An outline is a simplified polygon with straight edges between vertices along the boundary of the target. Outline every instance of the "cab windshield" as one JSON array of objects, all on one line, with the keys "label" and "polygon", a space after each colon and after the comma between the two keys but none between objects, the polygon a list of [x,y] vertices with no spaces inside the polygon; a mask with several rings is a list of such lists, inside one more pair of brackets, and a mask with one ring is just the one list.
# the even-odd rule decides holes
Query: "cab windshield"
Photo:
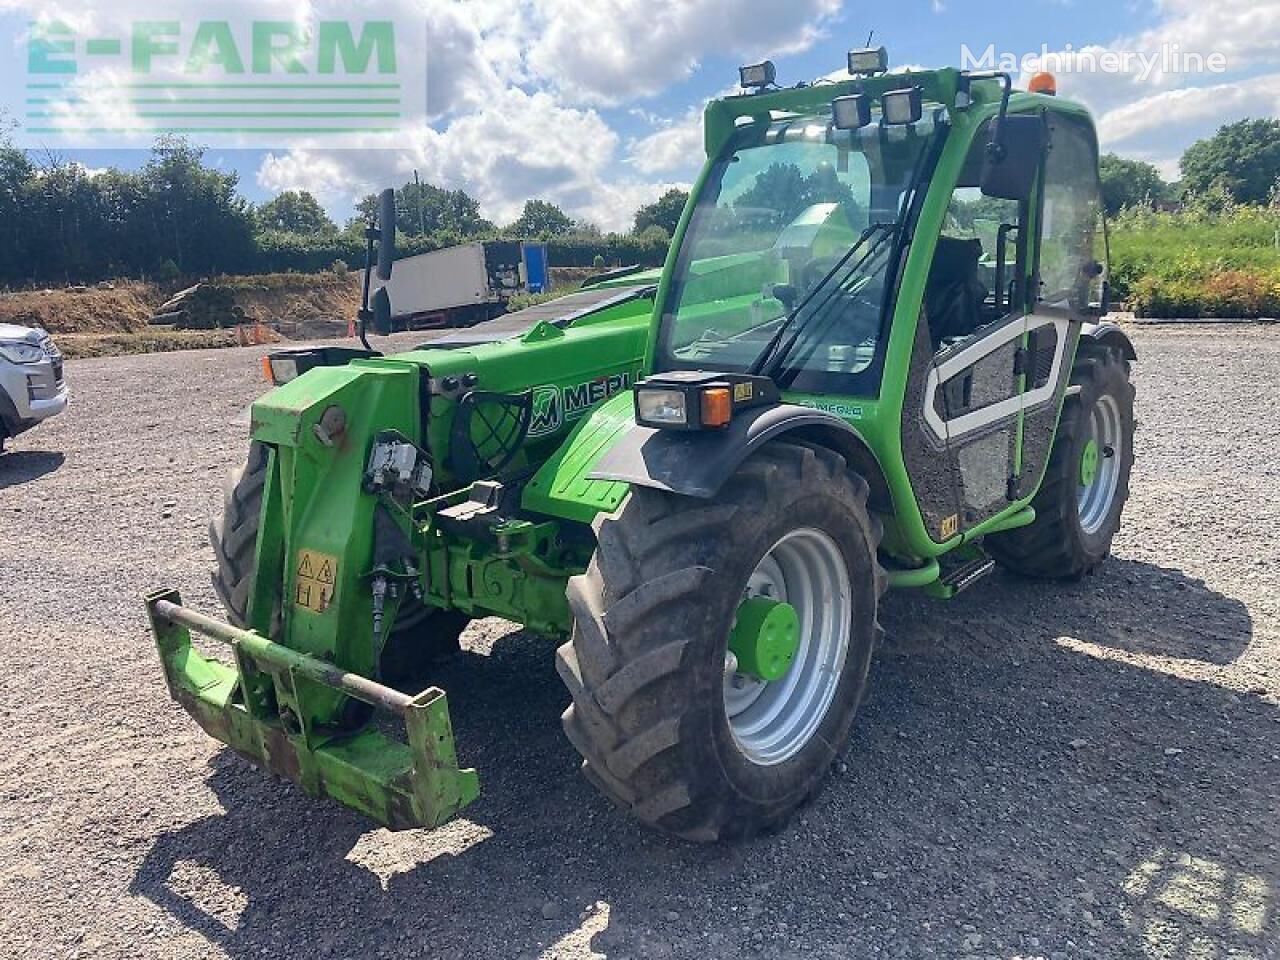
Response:
[{"label": "cab windshield", "polygon": [[[828,118],[801,118],[741,129],[734,152],[711,170],[690,220],[664,307],[656,352],[656,369],[748,370],[770,349],[769,370],[783,387],[798,391],[870,395],[876,393],[884,310],[891,298],[887,276],[900,230],[931,144],[943,124],[942,115],[927,115],[911,127],[873,124],[858,131],[834,130]],[[787,324],[781,347],[776,335]]]}]

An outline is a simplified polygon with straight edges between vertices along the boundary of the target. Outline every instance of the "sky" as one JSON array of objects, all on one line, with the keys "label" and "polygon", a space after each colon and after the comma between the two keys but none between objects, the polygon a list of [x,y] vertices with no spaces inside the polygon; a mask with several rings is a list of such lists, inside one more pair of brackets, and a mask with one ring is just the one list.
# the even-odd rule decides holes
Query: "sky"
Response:
[{"label": "sky", "polygon": [[[402,184],[414,174],[442,187],[463,189],[480,201],[482,214],[500,224],[514,220],[526,198],[543,198],[605,229],[626,229],[636,208],[673,186],[688,186],[702,162],[700,118],[706,99],[734,90],[739,64],[771,57],[783,86],[840,71],[848,48],[863,46],[872,30],[896,67],[960,65],[991,50],[999,65],[1031,69],[1047,50],[1063,96],[1084,101],[1095,113],[1104,150],[1152,162],[1170,179],[1185,147],[1231,120],[1280,114],[1280,0],[901,0],[885,5],[821,0],[350,0],[226,0],[206,2],[139,0],[0,0],[0,42],[13,50],[0,63],[0,110],[22,123],[21,92],[27,84],[27,25],[35,19],[72,21],[83,32],[106,21],[181,16],[185,25],[208,18],[305,19],[326,2],[349,18],[394,16],[396,22],[427,25],[407,62],[425,89],[396,135],[358,136],[342,143],[304,138],[243,148],[225,137],[209,146],[206,161],[238,174],[243,195],[259,203],[286,189],[310,190],[339,223],[351,216],[354,200],[382,186]],[[88,135],[49,148],[92,169],[141,166],[148,150],[119,144],[104,149]]]}]

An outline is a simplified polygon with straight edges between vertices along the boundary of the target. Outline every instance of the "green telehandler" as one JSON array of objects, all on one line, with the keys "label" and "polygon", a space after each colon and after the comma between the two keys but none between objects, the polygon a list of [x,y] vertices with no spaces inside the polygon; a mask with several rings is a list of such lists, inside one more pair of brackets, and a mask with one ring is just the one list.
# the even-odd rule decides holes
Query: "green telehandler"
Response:
[{"label": "green telehandler", "polygon": [[[472,618],[498,616],[560,641],[556,665],[572,699],[562,724],[592,784],[647,825],[696,842],[737,838],[777,828],[815,791],[849,736],[879,634],[878,607],[886,588],[916,588],[946,600],[999,566],[1026,577],[1078,579],[1104,562],[1121,519],[1133,457],[1132,344],[1107,321],[1106,238],[1100,214],[1097,141],[1090,117],[1039,76],[1029,91],[1015,91],[1009,75],[948,69],[891,74],[882,48],[849,52],[849,78],[778,88],[771,62],[741,68],[742,93],[712,101],[705,111],[705,159],[661,272],[618,271],[571,295],[392,356],[348,347],[285,351],[268,358],[276,386],[252,406],[250,452],[211,531],[225,621],[190,610],[172,589],[149,594],[148,609],[170,693],[206,731],[251,761],[393,829],[439,825],[478,796],[477,772],[459,765],[445,692],[424,683]],[[394,200],[384,193],[378,222],[370,224],[361,325],[385,333],[391,310],[383,282],[393,269]],[[228,643],[231,657],[211,658],[193,647],[192,634]]]}]

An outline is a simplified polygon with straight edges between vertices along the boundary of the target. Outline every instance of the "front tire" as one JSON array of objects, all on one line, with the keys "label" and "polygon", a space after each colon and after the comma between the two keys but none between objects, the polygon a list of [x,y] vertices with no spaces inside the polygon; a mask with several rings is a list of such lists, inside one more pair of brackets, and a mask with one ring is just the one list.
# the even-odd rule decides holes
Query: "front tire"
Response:
[{"label": "front tire", "polygon": [[[582,755],[584,773],[601,791],[649,825],[683,838],[704,842],[743,837],[778,828],[816,789],[845,742],[864,690],[877,630],[877,604],[886,581],[875,560],[881,525],[866,511],[867,485],[831,450],[777,443],[748,459],[711,502],[636,487],[618,511],[595,521],[598,547],[586,573],[569,581],[568,596],[575,620],[572,640],[558,650],[557,666],[574,699],[562,718],[566,735]],[[797,611],[800,626],[793,660],[784,675],[773,681],[745,678],[760,689],[743,690],[728,653],[729,636],[745,596],[770,596],[767,584]]]},{"label": "front tire", "polygon": [[1129,365],[1119,350],[1112,347],[1081,344],[1070,382],[1081,389],[1066,399],[1043,482],[1032,502],[1037,517],[1031,525],[988,537],[983,544],[1001,566],[1018,575],[1047,579],[1074,580],[1091,573],[1108,557],[1129,493],[1129,482],[1134,456],[1134,389],[1129,380]]}]

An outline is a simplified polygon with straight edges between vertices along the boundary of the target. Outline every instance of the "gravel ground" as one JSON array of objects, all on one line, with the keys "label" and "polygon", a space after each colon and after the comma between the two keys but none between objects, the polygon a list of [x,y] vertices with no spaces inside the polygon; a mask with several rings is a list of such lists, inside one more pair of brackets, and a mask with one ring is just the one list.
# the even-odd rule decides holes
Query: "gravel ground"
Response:
[{"label": "gravel ground", "polygon": [[1280,337],[1273,329],[1138,329],[1139,447],[1132,499],[1113,559],[1082,585],[1032,585],[996,575],[948,606],[900,593],[887,599],[888,638],[850,748],[819,798],[780,836],[726,849],[693,847],[645,833],[590,789],[558,727],[565,696],[547,645],[495,620],[471,628],[467,653],[445,670],[462,758],[480,768],[485,792],[464,818],[434,832],[388,833],[252,768],[216,746],[167,698],[140,604],[146,587],[176,585],[195,608],[215,611],[204,526],[246,441],[230,420],[258,391],[256,348],[69,362],[75,404],[67,414],[20,439],[0,462],[0,634],[7,666],[0,678],[0,955],[11,957],[708,957],[993,957],[1280,958],[1280,572],[1274,531],[1280,526]]}]

